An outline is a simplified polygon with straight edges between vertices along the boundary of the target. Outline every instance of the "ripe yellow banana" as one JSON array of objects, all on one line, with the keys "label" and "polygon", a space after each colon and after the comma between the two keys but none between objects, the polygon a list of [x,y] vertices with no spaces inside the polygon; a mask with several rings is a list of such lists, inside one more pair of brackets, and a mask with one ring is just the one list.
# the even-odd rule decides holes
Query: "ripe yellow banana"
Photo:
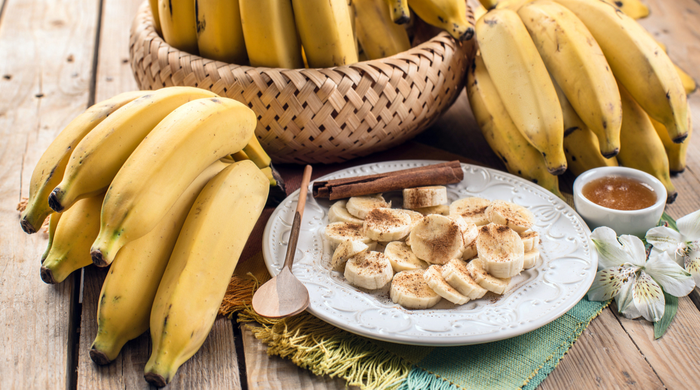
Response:
[{"label": "ripe yellow banana", "polygon": [[467,18],[467,13],[466,2],[463,0],[409,0],[409,6],[423,21],[433,26],[443,29],[456,39],[462,41],[471,39],[475,30]]},{"label": "ripe yellow banana", "polygon": [[41,260],[42,265],[48,254],[52,246],[55,233],[56,229],[62,213],[58,213],[54,212],[49,217],[48,235],[48,239],[47,248],[42,255]]},{"label": "ripe yellow banana", "polygon": [[486,14],[488,10],[486,9],[482,3],[477,0],[468,0],[467,3],[471,8],[474,14],[474,21],[479,20],[482,16]]},{"label": "ripe yellow banana", "polygon": [[162,33],[159,16],[158,1],[159,0],[149,0],[149,3],[151,11],[153,16],[155,29],[158,34],[162,34]]},{"label": "ripe yellow banana", "polygon": [[243,104],[231,99],[218,97],[195,100],[185,104],[173,111],[157,125],[129,157],[112,182],[106,194],[101,216],[101,227],[100,232],[91,249],[93,262],[99,266],[109,265],[121,247],[151,231],[164,216],[192,181],[208,166],[220,159],[241,150],[252,137],[256,124],[256,116],[253,111]]},{"label": "ripe yellow banana", "polygon": [[215,320],[218,309],[244,246],[266,202],[269,186],[268,178],[250,161],[240,161],[228,167],[211,180],[197,198],[185,222],[157,291],[150,317],[150,331],[153,344],[151,355],[145,367],[145,377],[147,381],[162,388],[172,379],[180,365],[194,355],[204,342]]},{"label": "ripe yellow banana", "polygon": [[29,186],[29,197],[27,207],[22,213],[20,221],[23,230],[30,234],[35,233],[53,211],[49,206],[48,199],[50,193],[62,179],[64,175],[65,168],[76,145],[95,127],[115,111],[130,102],[146,93],[146,91],[136,91],[123,93],[112,98],[98,103],[88,108],[85,112],[74,119],[67,125],[50,145],[39,160],[32,174]]},{"label": "ripe yellow banana", "polygon": [[668,56],[638,23],[611,5],[602,1],[578,0],[555,0],[577,15],[584,23],[600,46],[617,80],[622,84],[645,111],[652,117],[666,126],[670,137],[675,142],[680,144],[687,135],[688,112],[685,92],[679,76]]},{"label": "ripe yellow banana", "polygon": [[549,0],[539,0],[528,3],[519,9],[518,13],[531,36],[547,69],[587,127],[598,136],[601,154],[605,157],[615,156],[619,150],[619,136],[622,118],[622,109],[615,79],[600,48],[583,23],[570,11],[561,5]]},{"label": "ripe yellow banana", "polygon": [[408,4],[408,0],[380,0],[387,4],[390,14],[390,18],[393,23],[398,24],[407,24],[410,20],[410,12]]},{"label": "ripe yellow banana", "polygon": [[359,42],[369,59],[376,59],[388,57],[407,50],[411,47],[408,35],[405,28],[392,22],[390,15],[389,8],[385,0],[354,0],[356,12],[357,33]]},{"label": "ripe yellow banana", "polygon": [[530,3],[534,0],[501,0],[496,4],[495,9],[506,9],[506,8],[517,12],[520,8],[526,4]]},{"label": "ripe yellow banana", "polygon": [[519,131],[511,119],[495,88],[493,81],[486,69],[481,56],[477,55],[475,59],[475,63],[468,72],[467,92],[472,110],[482,133],[493,150],[503,162],[510,173],[514,174],[536,183],[563,199],[558,187],[558,177],[549,173],[545,165],[541,153],[528,142]]},{"label": "ripe yellow banana", "polygon": [[[692,125],[690,122],[688,126],[689,132],[688,137],[683,142],[679,144],[672,142],[665,127],[660,123],[650,118],[651,121],[658,135],[662,142],[668,158],[670,173],[673,175],[682,173],[686,167],[686,161],[687,149],[690,142],[690,138],[692,134]],[[689,121],[691,117],[689,114]]]},{"label": "ripe yellow banana", "polygon": [[48,202],[51,208],[60,212],[70,207],[79,199],[92,196],[104,192],[131,153],[158,123],[176,108],[194,99],[217,96],[213,92],[191,87],[170,87],[151,92],[125,105],[97,126],[78,143],[66,167],[62,180],[49,195]]},{"label": "ripe yellow banana", "polygon": [[234,64],[248,64],[248,58],[242,28],[239,5],[239,0],[194,0],[196,20],[197,42],[199,53],[203,57]]},{"label": "ripe yellow banana", "polygon": [[292,0],[295,21],[308,63],[311,68],[324,68],[350,64],[358,62],[358,55],[352,29],[350,16],[346,0]]},{"label": "ripe yellow banana", "polygon": [[239,0],[240,11],[244,38],[251,66],[262,67],[287,68],[291,69],[304,67],[301,50],[301,42],[295,25],[294,14],[292,7],[291,0]]},{"label": "ripe yellow banana", "polygon": [[499,1],[497,0],[479,0],[482,5],[487,9],[489,10],[493,8],[498,5]]},{"label": "ripe yellow banana", "polygon": [[269,167],[271,163],[271,159],[269,155],[265,152],[255,134],[249,141],[247,145],[243,149],[247,159],[251,160],[260,168]]},{"label": "ripe yellow banana", "polygon": [[618,8],[628,16],[634,19],[639,19],[644,18],[648,16],[650,12],[648,7],[639,0],[602,0]]},{"label": "ripe yellow banana", "polygon": [[673,203],[677,195],[675,188],[671,181],[669,171],[669,161],[662,142],[649,118],[632,96],[620,83],[619,87],[622,101],[623,115],[620,152],[617,157],[621,165],[641,170],[650,174],[658,179],[665,186],[667,193],[667,203]]},{"label": "ripe yellow banana", "polygon": [[162,31],[162,35],[166,43],[180,50],[193,54],[198,54],[196,22],[194,0],[158,0],[158,14]]},{"label": "ripe yellow banana", "polygon": [[61,283],[74,271],[91,264],[90,247],[99,232],[100,222],[100,211],[103,200],[103,194],[78,201],[73,207],[63,213],[58,223],[51,247],[41,267],[41,277],[44,282],[50,284]]},{"label": "ripe yellow banana", "polygon": [[[688,74],[684,71],[677,65],[673,64],[680,78],[686,94],[691,94],[697,89],[697,85],[695,80]],[[688,130],[690,135],[691,128],[689,126]],[[692,116],[689,113],[688,117]]]},{"label": "ripe yellow banana", "polygon": [[511,118],[524,137],[543,155],[548,171],[555,175],[563,174],[566,169],[566,159],[563,149],[564,128],[560,103],[548,72],[535,46],[518,14],[508,9],[490,11],[476,23],[476,32],[482,58],[496,88]]},{"label": "ripe yellow banana", "polygon": [[107,364],[115,359],[126,342],[139,336],[149,328],[149,320],[152,304],[162,276],[185,220],[196,198],[208,182],[230,164],[217,161],[206,169],[192,182],[157,226],[146,235],[126,245],[119,251],[103,284],[98,303],[97,317],[98,329],[90,350],[90,358],[99,365]]}]

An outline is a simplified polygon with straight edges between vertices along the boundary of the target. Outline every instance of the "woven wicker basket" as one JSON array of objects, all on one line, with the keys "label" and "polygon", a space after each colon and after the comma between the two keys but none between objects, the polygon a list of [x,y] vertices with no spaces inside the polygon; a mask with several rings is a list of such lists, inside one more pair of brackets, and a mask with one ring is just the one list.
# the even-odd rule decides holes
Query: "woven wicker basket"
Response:
[{"label": "woven wicker basket", "polygon": [[168,86],[194,86],[208,89],[216,93],[245,103],[258,114],[257,138],[276,163],[328,163],[341,162],[395,146],[415,136],[428,127],[456,100],[465,83],[469,57],[473,50],[473,41],[459,42],[442,32],[427,42],[392,57],[326,69],[277,69],[234,65],[207,59],[181,51],[170,46],[156,33],[147,0],[140,8],[131,28],[130,45],[131,66],[140,89],[156,89]]}]

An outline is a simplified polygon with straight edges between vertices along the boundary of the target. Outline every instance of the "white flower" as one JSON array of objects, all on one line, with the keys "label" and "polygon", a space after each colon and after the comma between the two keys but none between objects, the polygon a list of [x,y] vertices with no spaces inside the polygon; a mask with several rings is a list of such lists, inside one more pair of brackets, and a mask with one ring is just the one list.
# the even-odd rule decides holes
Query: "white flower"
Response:
[{"label": "white flower", "polygon": [[589,300],[600,301],[615,298],[619,310],[625,317],[634,318],[643,317],[649,321],[656,322],[663,317],[665,302],[663,291],[675,296],[685,296],[693,290],[695,284],[691,276],[670,258],[666,252],[656,252],[647,260],[644,244],[638,237],[630,235],[621,235],[618,240],[615,232],[606,226],[595,229],[591,237],[599,254],[599,270],[588,294]]},{"label": "white flower", "polygon": [[696,285],[700,286],[700,209],[677,220],[676,224],[680,232],[674,230],[667,227],[658,227],[650,229],[646,235],[646,239],[653,247],[653,252],[665,252],[681,266],[693,276]]}]

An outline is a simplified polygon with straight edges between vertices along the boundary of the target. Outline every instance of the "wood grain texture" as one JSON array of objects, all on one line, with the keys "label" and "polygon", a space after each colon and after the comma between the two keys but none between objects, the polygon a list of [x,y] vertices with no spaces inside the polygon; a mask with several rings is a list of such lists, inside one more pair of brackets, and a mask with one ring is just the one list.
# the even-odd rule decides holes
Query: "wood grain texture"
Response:
[{"label": "wood grain texture", "polygon": [[94,42],[74,38],[95,35],[98,0],[52,1],[15,0],[4,3],[0,32],[0,142],[0,269],[0,389],[64,389],[68,386],[72,346],[71,316],[72,278],[60,285],[50,286],[43,283],[39,276],[39,259],[47,243],[45,234],[26,235],[19,227],[19,215],[15,208],[21,197],[28,195],[28,183],[37,161],[46,148],[63,127],[87,107]]}]

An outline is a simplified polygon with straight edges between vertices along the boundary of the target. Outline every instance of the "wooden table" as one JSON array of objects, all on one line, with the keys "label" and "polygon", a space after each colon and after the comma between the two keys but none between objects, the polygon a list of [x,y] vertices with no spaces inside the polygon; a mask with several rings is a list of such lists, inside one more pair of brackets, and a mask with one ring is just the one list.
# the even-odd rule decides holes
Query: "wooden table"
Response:
[{"label": "wooden table", "polygon": [[[46,245],[45,234],[26,235],[20,229],[16,207],[19,200],[27,195],[29,179],[37,160],[61,129],[88,106],[121,92],[136,89],[128,61],[128,30],[141,0],[0,0],[0,261],[0,389],[133,389],[149,387],[143,379],[143,367],[148,357],[150,343],[147,334],[127,344],[117,361],[104,368],[91,363],[87,353],[96,329],[95,310],[103,272],[91,266],[59,285],[46,285],[40,280],[38,260]],[[678,316],[662,340],[653,341],[653,328],[648,322],[627,320],[608,308],[594,320],[552,374],[540,386],[544,389],[583,388],[698,388],[700,375],[700,301],[697,290],[689,297],[680,299]],[[201,351],[180,369],[170,389],[299,389],[344,388],[343,381],[317,377],[278,357],[267,358],[264,346],[230,320],[219,319]],[[645,0],[651,7],[651,17],[641,22],[668,48],[672,59],[700,80],[700,46],[700,2],[689,0],[675,1]],[[417,140],[493,166],[504,168],[487,146],[473,119],[464,93],[454,106],[436,125]],[[687,171],[673,180],[680,197],[666,210],[676,218],[700,208],[700,182],[696,169],[700,171],[700,137],[692,138]],[[690,98],[694,118],[700,122],[700,93]]]}]

